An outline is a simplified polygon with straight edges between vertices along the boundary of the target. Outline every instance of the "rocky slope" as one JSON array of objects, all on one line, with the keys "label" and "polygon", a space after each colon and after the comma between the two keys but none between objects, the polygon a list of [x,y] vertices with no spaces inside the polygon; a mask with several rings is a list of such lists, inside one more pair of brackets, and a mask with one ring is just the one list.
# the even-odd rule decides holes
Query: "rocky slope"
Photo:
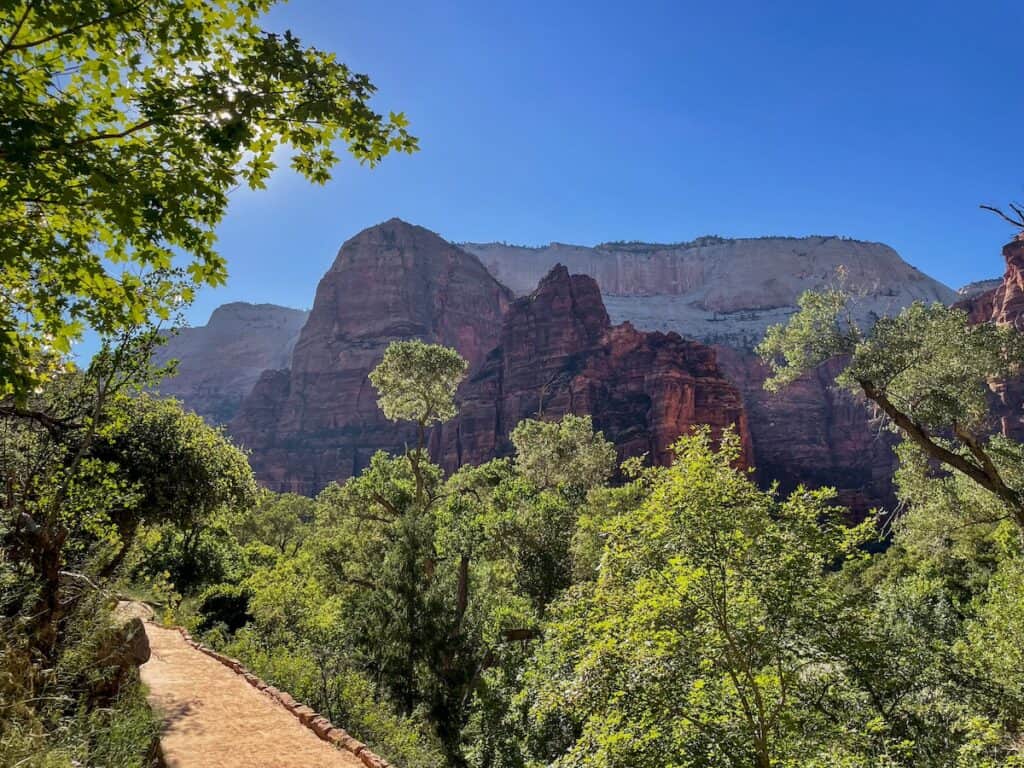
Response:
[{"label": "rocky slope", "polygon": [[290,355],[309,312],[268,304],[252,304],[239,302],[220,306],[212,314],[207,325],[181,329],[159,348],[154,356],[155,362],[161,365],[173,359],[178,359],[177,374],[161,382],[158,390],[163,394],[181,399],[190,408],[214,424],[225,424],[233,418],[244,397],[248,395],[264,370],[289,366]]},{"label": "rocky slope", "polygon": [[273,489],[312,494],[331,481],[358,473],[377,449],[400,450],[411,437],[409,431],[386,420],[376,404],[376,394],[366,377],[392,340],[417,338],[454,347],[475,366],[495,346],[503,315],[511,296],[486,270],[477,259],[425,229],[394,219],[363,231],[345,243],[318,287],[312,311],[294,349],[290,370],[265,371],[230,426],[231,435],[252,451],[251,462],[260,481]]},{"label": "rocky slope", "polygon": [[560,264],[544,277],[534,292],[513,302],[502,326],[499,344],[459,391],[460,415],[433,434],[432,449],[447,469],[511,453],[508,433],[523,418],[557,418],[568,413],[592,414],[595,426],[616,444],[621,458],[645,454],[666,464],[671,444],[694,425],[709,423],[717,434],[732,425],[740,432],[750,460],[749,436],[739,392],[721,375],[713,349],[673,333],[640,332],[627,323],[612,327],[594,278],[571,274]]},{"label": "rocky slope", "polygon": [[879,431],[865,407],[832,387],[833,366],[824,366],[777,396],[764,392],[762,385],[767,373],[752,351],[769,325],[786,322],[802,292],[840,282],[858,295],[854,312],[864,324],[879,316],[894,313],[914,301],[951,303],[957,294],[902,260],[894,250],[885,245],[831,237],[730,239],[708,237],[686,244],[607,243],[592,248],[554,243],[540,248],[470,243],[461,246],[480,257],[494,275],[518,292],[557,262],[596,278],[613,323],[629,321],[641,331],[671,331],[717,346],[721,368],[742,393],[753,443],[754,461],[762,480],[778,479],[786,490],[800,482],[838,487],[842,501],[859,509],[892,502],[891,479],[894,462],[890,436]]},{"label": "rocky slope", "polygon": [[968,283],[957,290],[957,302],[960,303],[974,299],[983,294],[988,293],[999,287],[1002,282],[1002,278],[992,278]]},{"label": "rocky slope", "polygon": [[1001,280],[985,281],[961,289],[961,293],[972,286],[989,286],[987,290],[971,291],[957,305],[967,310],[974,322],[994,322],[1012,326],[1024,332],[1024,232],[1003,247],[1002,253],[1007,267]]}]

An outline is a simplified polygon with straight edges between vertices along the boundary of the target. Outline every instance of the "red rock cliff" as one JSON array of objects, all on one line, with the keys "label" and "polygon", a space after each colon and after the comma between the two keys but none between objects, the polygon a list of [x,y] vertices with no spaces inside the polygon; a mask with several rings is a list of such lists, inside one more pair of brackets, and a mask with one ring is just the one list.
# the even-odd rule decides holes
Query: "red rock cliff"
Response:
[{"label": "red rock cliff", "polygon": [[778,393],[767,392],[762,386],[770,373],[754,352],[716,345],[721,368],[727,377],[741,390],[750,428],[758,480],[765,486],[777,481],[784,493],[801,484],[813,488],[831,486],[837,490],[838,501],[859,516],[875,506],[893,507],[894,499],[892,476],[897,463],[892,448],[896,441],[892,433],[881,428],[864,403],[836,385],[833,380],[842,368],[839,358],[821,365]]},{"label": "red rock cliff", "polygon": [[417,338],[454,347],[475,366],[495,344],[511,294],[489,274],[475,257],[451,245],[428,230],[394,219],[359,233],[343,245],[334,264],[320,282],[312,310],[293,352],[291,370],[265,371],[230,425],[231,435],[252,451],[251,461],[258,480],[274,490],[313,494],[331,481],[358,473],[378,449],[400,451],[411,436],[407,430],[386,420],[376,404],[376,393],[366,378],[392,340]]},{"label": "red rock cliff", "polygon": [[738,391],[721,375],[714,349],[672,333],[640,332],[627,323],[612,327],[595,280],[587,275],[572,275],[561,265],[552,269],[532,294],[514,301],[502,326],[499,345],[460,389],[460,414],[432,435],[432,448],[446,469],[511,453],[508,434],[520,420],[533,417],[557,418],[568,413],[591,414],[596,427],[615,443],[622,458],[646,453],[657,462],[666,463],[672,443],[696,424],[710,424],[717,434],[732,424],[740,431],[749,461],[750,449],[746,420]]},{"label": "red rock cliff", "polygon": [[1024,332],[1024,232],[1003,247],[1002,253],[1006,262],[1006,268],[1002,280],[993,288],[957,304],[968,312],[973,322],[993,322],[1010,325]]}]

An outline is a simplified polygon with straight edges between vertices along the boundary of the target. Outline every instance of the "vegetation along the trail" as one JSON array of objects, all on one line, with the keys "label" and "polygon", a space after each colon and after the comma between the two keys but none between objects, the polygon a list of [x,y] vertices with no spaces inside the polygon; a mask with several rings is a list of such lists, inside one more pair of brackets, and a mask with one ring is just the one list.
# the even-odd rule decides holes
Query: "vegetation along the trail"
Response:
[{"label": "vegetation along the trail", "polygon": [[[760,348],[779,394],[825,360],[843,359],[838,383],[863,399],[899,437],[898,512],[881,528],[870,518],[857,526],[829,489],[762,487],[742,465],[742,437],[701,427],[679,437],[670,466],[619,457],[587,415],[524,420],[511,430],[512,455],[447,473],[430,458],[431,429],[458,414],[456,391],[469,366],[455,350],[414,340],[393,342],[368,378],[386,418],[414,425],[405,451],[375,454],[361,473],[310,498],[260,489],[242,449],[179,403],[149,393],[161,376],[150,355],[200,286],[223,284],[227,268],[213,237],[235,186],[262,187],[282,146],[295,170],[314,183],[326,182],[341,146],[367,165],[418,146],[402,115],[374,112],[372,83],[330,55],[258,25],[271,0],[9,0],[0,3],[0,767],[147,766],[156,760],[160,713],[151,711],[127,649],[134,641],[112,608],[125,595],[149,601],[167,625],[179,625],[337,723],[401,768],[628,768],[653,765],[695,768],[991,768],[1024,765],[1024,447],[993,429],[990,383],[1021,375],[1024,335],[993,324],[971,324],[962,310],[917,303],[869,328],[857,327],[842,290],[805,294],[788,324],[771,329]],[[77,365],[72,346],[88,336],[99,352]]]},{"label": "vegetation along the trail", "polygon": [[[291,152],[291,167],[312,182],[324,183],[339,158],[334,149],[340,142],[357,161],[373,165],[390,152],[417,149],[401,114],[378,115],[369,104],[376,88],[366,76],[350,70],[332,54],[304,46],[293,34],[264,31],[258,22],[273,0],[86,0],[59,2],[22,0],[0,3],[0,464],[3,506],[0,537],[0,765],[138,765],[144,760],[155,730],[136,685],[111,660],[111,582],[146,545],[173,555],[179,590],[224,577],[223,565],[202,551],[227,515],[250,508],[256,490],[245,457],[221,436],[174,404],[129,396],[156,380],[148,359],[161,325],[169,326],[199,286],[223,284],[227,266],[215,247],[214,229],[224,216],[232,188],[262,188],[281,147]],[[70,351],[88,332],[101,348],[89,364],[75,367]]]}]

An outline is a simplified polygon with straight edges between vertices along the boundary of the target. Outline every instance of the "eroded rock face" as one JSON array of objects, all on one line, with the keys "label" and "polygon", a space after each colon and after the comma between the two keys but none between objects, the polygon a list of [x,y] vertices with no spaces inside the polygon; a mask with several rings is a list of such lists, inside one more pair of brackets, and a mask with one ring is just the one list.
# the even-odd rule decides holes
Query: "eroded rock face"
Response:
[{"label": "eroded rock face", "polygon": [[[247,398],[230,431],[251,450],[259,479],[272,488],[312,493],[331,480],[358,472],[376,449],[399,450],[410,437],[407,431],[383,420],[366,376],[391,340],[415,337],[454,346],[474,364],[460,419],[434,437],[434,447],[450,469],[461,461],[480,461],[508,451],[507,433],[521,417],[547,415],[593,410],[596,421],[626,454],[645,452],[663,460],[665,447],[692,423],[707,420],[719,426],[740,420],[728,395],[715,402],[710,383],[724,375],[741,392],[755,467],[764,483],[778,478],[786,489],[800,483],[837,486],[842,500],[859,510],[891,503],[892,437],[877,428],[866,406],[831,385],[837,365],[825,366],[778,395],[762,390],[766,372],[752,351],[769,325],[787,321],[801,292],[833,284],[842,265],[847,285],[861,295],[855,313],[868,325],[875,316],[894,313],[915,300],[951,302],[956,294],[907,264],[888,246],[833,238],[704,239],[683,245],[607,244],[592,248],[555,244],[541,248],[469,244],[457,248],[425,230],[393,219],[348,241],[320,286],[312,315],[292,356],[289,341],[275,359],[251,359]],[[223,345],[212,344],[214,357],[183,355],[198,377],[182,380],[178,395],[214,422],[231,409],[202,403],[208,389],[203,378],[222,365]],[[542,291],[544,304],[520,306],[502,329],[501,317],[512,296],[493,277],[506,281],[518,295],[531,292],[557,261],[569,265],[565,273],[592,274],[600,293],[572,277],[566,284],[560,277]],[[1016,293],[980,294],[978,312],[987,316],[1014,308]],[[692,404],[676,393],[687,389],[686,377],[707,385],[696,388]],[[694,339],[716,349],[709,363],[707,347],[683,339]],[[253,387],[255,369],[269,368]],[[559,294],[552,286],[576,286]]]},{"label": "eroded rock face", "polygon": [[957,290],[957,303],[961,303],[972,300],[999,287],[1002,282],[1002,278],[992,278],[968,283]]},{"label": "eroded rock face", "polygon": [[955,300],[955,292],[903,261],[894,250],[886,245],[832,237],[727,239],[711,237],[680,244],[611,243],[588,247],[559,244],[530,248],[494,244],[461,244],[463,248],[477,255],[496,277],[520,295],[530,291],[555,263],[565,264],[571,273],[589,274],[597,280],[613,323],[629,321],[642,330],[676,331],[685,337],[735,348],[753,348],[770,325],[784,321],[793,311],[800,294],[836,284],[842,269],[844,284],[860,295],[856,309],[862,319],[895,313],[915,300],[948,304]]},{"label": "eroded rock face", "polygon": [[753,461],[764,484],[778,478],[786,491],[799,483],[837,486],[841,500],[861,513],[872,506],[893,504],[891,478],[895,463],[891,437],[879,430],[866,406],[831,385],[837,365],[825,366],[779,394],[766,393],[762,386],[767,374],[753,351],[770,325],[787,322],[802,292],[834,285],[840,279],[858,296],[854,314],[867,326],[879,316],[894,314],[916,300],[949,304],[955,293],[902,260],[894,250],[885,245],[831,237],[730,239],[710,237],[683,244],[608,243],[591,248],[560,244],[531,249],[492,243],[462,245],[479,256],[494,274],[518,292],[556,261],[596,278],[613,323],[629,322],[644,331],[672,331],[716,347],[720,367],[742,393],[753,443]]},{"label": "eroded rock face", "polygon": [[176,375],[163,380],[158,387],[161,394],[175,397],[212,424],[224,424],[232,419],[264,370],[288,366],[292,349],[309,312],[268,304],[253,304],[238,302],[220,306],[212,314],[207,325],[182,329],[155,352],[154,362],[161,365],[173,359],[179,360]]},{"label": "eroded rock face", "polygon": [[894,498],[892,475],[895,465],[895,436],[874,419],[863,400],[834,385],[834,378],[842,369],[841,359],[832,360],[804,376],[779,393],[768,392],[762,387],[770,372],[751,351],[716,346],[719,363],[726,376],[742,392],[753,445],[757,474],[762,483],[779,482],[781,492],[787,493],[800,484],[813,488],[831,486],[837,490],[838,502],[860,515],[875,506],[889,506]]},{"label": "eroded rock face", "polygon": [[376,404],[377,396],[367,378],[391,341],[416,338],[453,347],[475,366],[495,344],[510,294],[477,259],[425,229],[394,219],[361,232],[343,245],[334,264],[320,281],[312,310],[293,352],[291,368],[264,372],[229,428],[236,440],[252,451],[251,462],[258,479],[273,490],[313,494],[332,481],[358,474],[377,450],[399,451],[414,438],[408,428],[387,421]]},{"label": "eroded rock face", "polygon": [[647,454],[655,461],[667,463],[671,444],[695,425],[710,424],[716,434],[732,425],[740,432],[749,459],[749,436],[739,392],[721,375],[713,349],[673,333],[643,333],[627,323],[612,327],[595,279],[584,275],[571,275],[563,265],[554,267],[534,292],[513,302],[503,324],[498,346],[459,391],[460,414],[432,435],[432,448],[444,467],[451,469],[465,463],[476,463],[511,453],[510,430],[524,418],[557,418],[569,413],[592,415],[594,424],[616,445],[621,458]]},{"label": "eroded rock face", "polygon": [[[993,322],[1011,326],[1024,332],[1024,232],[1002,248],[1002,252],[1006,263],[1006,269],[1001,280],[997,281],[987,290],[971,293],[956,305],[968,311],[973,322]],[[993,281],[983,281],[987,284]]]}]

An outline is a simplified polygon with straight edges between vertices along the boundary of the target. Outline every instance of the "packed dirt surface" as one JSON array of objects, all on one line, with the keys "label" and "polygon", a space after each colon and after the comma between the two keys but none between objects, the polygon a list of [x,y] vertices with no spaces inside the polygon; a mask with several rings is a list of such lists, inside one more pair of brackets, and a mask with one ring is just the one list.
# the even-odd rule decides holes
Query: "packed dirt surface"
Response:
[{"label": "packed dirt surface", "polygon": [[141,679],[147,687],[149,703],[163,720],[162,751],[168,768],[364,768],[356,757],[321,740],[279,704],[253,687],[230,669],[187,644],[176,630],[164,629],[150,623],[145,626],[151,649],[151,659],[141,667]]}]

